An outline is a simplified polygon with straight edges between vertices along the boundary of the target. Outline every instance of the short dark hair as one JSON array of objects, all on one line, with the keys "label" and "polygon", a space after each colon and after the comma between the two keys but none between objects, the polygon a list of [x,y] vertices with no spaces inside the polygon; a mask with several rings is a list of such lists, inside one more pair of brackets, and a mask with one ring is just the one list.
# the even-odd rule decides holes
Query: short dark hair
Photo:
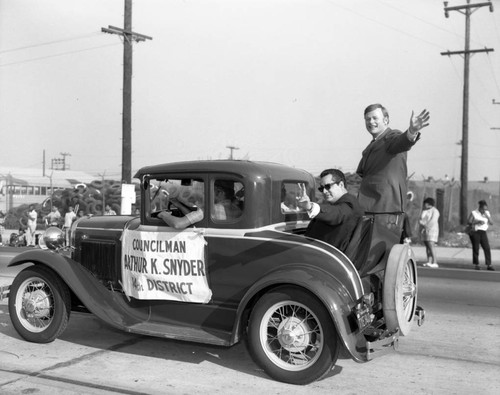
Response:
[{"label": "short dark hair", "polygon": [[235,191],[234,190],[234,182],[226,180],[216,180],[214,183],[214,187],[223,191],[226,197],[226,198],[230,199],[234,198]]},{"label": "short dark hair", "polygon": [[426,203],[432,206],[435,206],[435,200],[433,198],[429,197],[425,199],[424,199],[423,203],[426,204]]},{"label": "short dark hair", "polygon": [[366,114],[373,111],[377,109],[381,109],[384,116],[385,117],[389,118],[389,114],[386,108],[382,105],[378,103],[374,103],[376,104],[372,104],[366,107],[364,111],[364,116],[366,116]]},{"label": "short dark hair", "polygon": [[348,186],[347,185],[346,182],[346,178],[343,172],[337,169],[327,169],[321,172],[320,177],[321,179],[329,174],[330,174],[336,183],[343,181],[344,187]]},{"label": "short dark hair", "polygon": [[486,206],[487,208],[487,202],[485,200],[481,200],[478,202],[479,206],[480,207],[484,207]]}]

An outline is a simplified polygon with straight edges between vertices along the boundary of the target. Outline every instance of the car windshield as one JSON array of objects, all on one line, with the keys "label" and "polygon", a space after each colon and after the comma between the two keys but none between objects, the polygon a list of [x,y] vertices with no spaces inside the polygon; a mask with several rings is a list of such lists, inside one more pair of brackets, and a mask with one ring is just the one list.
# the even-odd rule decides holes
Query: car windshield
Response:
[{"label": "car windshield", "polygon": [[[150,185],[150,191],[151,193],[152,191],[153,195],[150,199],[150,203],[154,201],[158,196],[163,189],[162,184],[162,183],[167,181],[166,179],[165,181],[159,180],[153,180]],[[158,182],[158,185],[156,185],[156,182]]]},{"label": "car windshield", "polygon": [[188,204],[202,207],[204,199],[204,184],[202,180],[186,179],[151,179],[149,187],[150,204],[151,212],[159,211],[168,209],[170,200],[175,199]]}]

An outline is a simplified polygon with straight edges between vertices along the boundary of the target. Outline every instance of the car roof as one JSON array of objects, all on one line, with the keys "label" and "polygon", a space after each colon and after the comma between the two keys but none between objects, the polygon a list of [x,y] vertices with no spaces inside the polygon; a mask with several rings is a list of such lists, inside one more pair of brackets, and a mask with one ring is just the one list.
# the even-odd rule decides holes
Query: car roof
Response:
[{"label": "car roof", "polygon": [[276,163],[268,162],[241,160],[200,160],[198,161],[188,161],[167,163],[144,167],[137,171],[135,178],[140,178],[146,174],[181,173],[225,173],[238,174],[243,176],[252,178],[257,177],[270,177],[274,180],[281,179],[311,178],[311,174],[304,170]]}]

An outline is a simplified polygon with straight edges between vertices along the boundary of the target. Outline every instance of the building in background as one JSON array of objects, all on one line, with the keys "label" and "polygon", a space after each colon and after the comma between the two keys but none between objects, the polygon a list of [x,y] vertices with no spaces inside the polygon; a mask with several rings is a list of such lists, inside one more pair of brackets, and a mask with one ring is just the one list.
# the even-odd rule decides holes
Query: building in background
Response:
[{"label": "building in background", "polygon": [[43,202],[52,195],[53,191],[76,187],[80,184],[86,184],[91,182],[96,179],[96,176],[82,171],[62,170],[49,170],[44,177],[40,169],[29,168],[0,167],[0,210],[7,213],[11,208],[26,204],[38,204]]}]

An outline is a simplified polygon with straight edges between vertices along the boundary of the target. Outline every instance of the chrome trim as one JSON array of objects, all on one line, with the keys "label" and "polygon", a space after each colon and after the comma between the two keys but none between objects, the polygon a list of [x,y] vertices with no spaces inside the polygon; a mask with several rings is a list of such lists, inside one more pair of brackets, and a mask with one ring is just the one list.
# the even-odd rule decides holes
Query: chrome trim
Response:
[{"label": "chrome trim", "polygon": [[88,231],[89,230],[108,231],[115,231],[113,232],[119,231],[123,231],[124,229],[123,227],[119,228],[112,228],[94,227],[86,227],[80,226],[74,229],[80,230],[84,230]]}]

